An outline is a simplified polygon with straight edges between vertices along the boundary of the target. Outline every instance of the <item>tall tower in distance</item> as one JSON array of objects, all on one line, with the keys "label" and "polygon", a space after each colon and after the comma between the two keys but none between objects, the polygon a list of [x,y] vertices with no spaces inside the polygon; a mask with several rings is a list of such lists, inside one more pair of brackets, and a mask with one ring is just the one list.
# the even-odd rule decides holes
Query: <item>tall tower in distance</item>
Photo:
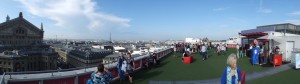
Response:
[{"label": "tall tower in distance", "polygon": [[109,43],[112,43],[111,35],[111,31],[110,34]]}]

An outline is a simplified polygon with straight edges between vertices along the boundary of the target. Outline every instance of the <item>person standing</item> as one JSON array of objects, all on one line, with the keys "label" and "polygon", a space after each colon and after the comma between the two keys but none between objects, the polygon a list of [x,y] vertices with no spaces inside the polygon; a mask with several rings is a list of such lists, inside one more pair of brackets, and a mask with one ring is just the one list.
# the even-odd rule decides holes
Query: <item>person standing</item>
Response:
[{"label": "person standing", "polygon": [[125,81],[124,72],[124,70],[122,70],[122,67],[125,67],[123,65],[125,64],[123,63],[125,59],[122,52],[121,54],[120,52],[120,55],[117,59],[117,65],[118,73],[120,80],[120,82]]},{"label": "person standing", "polygon": [[206,52],[206,59],[208,59],[209,48],[208,43],[205,44]]},{"label": "person standing", "polygon": [[239,49],[240,47],[238,43],[236,46],[236,50],[237,54],[236,55],[239,60],[239,53],[240,53]]},{"label": "person standing", "polygon": [[201,49],[203,60],[204,60],[208,59],[206,57],[207,49],[204,43],[201,48]]},{"label": "person standing", "polygon": [[241,45],[239,48],[239,55],[241,59],[243,56],[243,47]]},{"label": "person standing", "polygon": [[221,47],[221,51],[224,56],[226,53],[226,48],[224,43]]},{"label": "person standing", "polygon": [[134,63],[134,59],[129,52],[128,54],[127,52],[127,65],[126,69],[127,71],[130,84],[134,83],[133,82],[133,75],[135,64]]},{"label": "person standing", "polygon": [[263,55],[264,50],[264,46],[262,46],[260,50],[259,59],[260,60],[259,65],[262,65],[264,61],[263,56],[264,58],[264,53]]},{"label": "person standing", "polygon": [[255,38],[254,43],[254,47],[252,48],[252,52],[251,57],[252,55],[251,61],[252,59],[252,65],[257,64],[259,64],[259,55],[261,50],[259,44],[258,46],[258,42]]},{"label": "person standing", "polygon": [[263,60],[261,64],[266,64],[267,62],[267,58],[268,50],[265,44],[263,44],[262,49],[264,51],[261,51],[263,56],[262,57],[261,59]]},{"label": "person standing", "polygon": [[214,50],[216,54],[217,52],[217,44],[214,44]]},{"label": "person standing", "polygon": [[219,44],[217,44],[217,54],[220,55],[221,49],[221,45]]},{"label": "person standing", "polygon": [[227,66],[224,71],[221,78],[221,84],[241,84],[242,77],[241,76],[241,72],[239,67],[237,67],[237,60],[236,56],[237,57],[236,55],[232,53],[232,54],[229,55],[227,59]]}]

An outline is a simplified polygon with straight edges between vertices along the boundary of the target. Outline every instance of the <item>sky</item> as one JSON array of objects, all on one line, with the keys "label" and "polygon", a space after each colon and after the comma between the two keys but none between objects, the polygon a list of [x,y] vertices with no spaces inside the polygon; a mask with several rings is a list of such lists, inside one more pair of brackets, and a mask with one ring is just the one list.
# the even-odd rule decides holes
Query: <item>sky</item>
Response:
[{"label": "sky", "polygon": [[100,39],[109,40],[109,33],[111,32],[113,40],[183,40],[188,37],[197,38],[202,38],[207,37],[214,40],[222,40],[233,36],[237,36],[239,31],[256,28],[258,26],[283,23],[290,23],[300,25],[300,0],[2,0],[0,4],[0,23],[5,22],[7,14],[12,19],[18,17],[19,12],[23,12],[23,17],[38,27],[43,22],[45,34],[44,32],[45,39],[49,38],[68,39]]}]

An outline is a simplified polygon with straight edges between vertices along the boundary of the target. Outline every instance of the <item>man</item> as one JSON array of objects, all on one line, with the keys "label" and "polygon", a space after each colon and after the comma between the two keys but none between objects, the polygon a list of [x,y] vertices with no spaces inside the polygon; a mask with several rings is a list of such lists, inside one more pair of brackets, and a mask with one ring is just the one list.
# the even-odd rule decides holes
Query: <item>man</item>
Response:
[{"label": "man", "polygon": [[252,59],[252,65],[257,64],[259,64],[258,61],[259,63],[259,59],[258,58],[261,50],[258,44],[258,42],[255,38],[254,43],[254,47],[252,48],[252,52],[251,57],[252,55],[251,61]]},{"label": "man", "polygon": [[203,60],[204,60],[208,59],[206,58],[207,56],[206,57],[207,51],[207,49],[204,43],[201,48],[201,49]]},{"label": "man", "polygon": [[209,43],[205,44],[206,50],[206,58],[208,58],[209,47],[208,44]]},{"label": "man", "polygon": [[236,49],[237,55],[236,55],[239,60],[239,52],[240,54],[239,49],[240,47],[238,43],[236,46]]},{"label": "man", "polygon": [[221,51],[223,54],[224,56],[226,53],[226,49],[225,44],[221,46]]}]

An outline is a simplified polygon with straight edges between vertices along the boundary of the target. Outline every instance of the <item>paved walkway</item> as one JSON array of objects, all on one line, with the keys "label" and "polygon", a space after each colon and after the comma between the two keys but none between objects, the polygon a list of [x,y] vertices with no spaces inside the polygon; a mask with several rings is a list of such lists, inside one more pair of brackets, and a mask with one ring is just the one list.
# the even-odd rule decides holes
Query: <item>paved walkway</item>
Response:
[{"label": "paved walkway", "polygon": [[[266,70],[257,72],[255,72],[248,74],[246,72],[246,81],[249,81],[260,78],[271,75],[284,71],[288,70],[292,68],[292,65],[290,64],[286,64],[284,65],[272,68],[270,68]],[[222,79],[219,78],[215,78],[217,79],[203,80],[187,81],[151,81],[153,80],[149,81],[149,84],[220,84],[220,80]]]}]

